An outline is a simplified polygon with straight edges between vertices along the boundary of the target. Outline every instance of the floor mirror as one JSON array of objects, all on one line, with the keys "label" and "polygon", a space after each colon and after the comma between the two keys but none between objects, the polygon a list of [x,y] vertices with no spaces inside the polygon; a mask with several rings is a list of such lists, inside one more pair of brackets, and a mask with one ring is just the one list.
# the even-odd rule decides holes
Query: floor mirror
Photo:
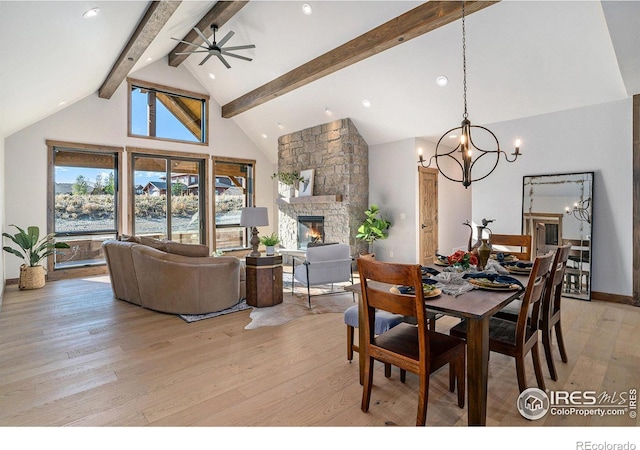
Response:
[{"label": "floor mirror", "polygon": [[533,245],[532,256],[546,253],[560,245],[568,243],[572,245],[564,281],[563,296],[587,300],[591,300],[591,257],[593,198],[594,172],[534,175],[523,176],[522,233],[531,235]]}]

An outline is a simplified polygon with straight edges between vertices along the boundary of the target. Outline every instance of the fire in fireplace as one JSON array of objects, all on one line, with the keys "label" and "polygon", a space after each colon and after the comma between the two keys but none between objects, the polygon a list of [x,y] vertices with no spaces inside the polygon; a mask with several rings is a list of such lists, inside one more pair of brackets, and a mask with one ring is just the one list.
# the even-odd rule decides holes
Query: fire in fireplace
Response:
[{"label": "fire in fireplace", "polygon": [[324,216],[298,216],[298,249],[306,249],[309,243],[313,243],[324,242]]}]

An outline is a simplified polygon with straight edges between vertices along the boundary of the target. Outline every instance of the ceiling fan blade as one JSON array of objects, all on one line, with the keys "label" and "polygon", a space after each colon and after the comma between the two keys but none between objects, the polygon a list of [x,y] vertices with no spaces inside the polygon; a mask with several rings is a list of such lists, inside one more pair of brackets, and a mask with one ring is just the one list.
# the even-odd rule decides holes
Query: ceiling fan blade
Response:
[{"label": "ceiling fan blade", "polygon": [[213,45],[205,36],[197,27],[193,27],[194,31],[200,36],[209,47],[212,47]]},{"label": "ceiling fan blade", "polygon": [[206,63],[207,60],[212,56],[214,55],[210,53],[210,54],[205,57],[199,64],[201,66]]},{"label": "ceiling fan blade", "polygon": [[201,45],[186,41],[175,38],[170,38],[172,39],[185,44],[202,48],[208,50],[208,47],[203,46]]},{"label": "ceiling fan blade", "polygon": [[173,54],[178,55],[188,55],[196,53],[207,53],[210,51],[208,50],[193,50],[195,51],[181,52],[176,52]]},{"label": "ceiling fan blade", "polygon": [[252,59],[247,57],[242,56],[230,53],[223,50],[221,53],[221,54],[232,57],[248,61],[252,61]]},{"label": "ceiling fan blade", "polygon": [[231,68],[231,67],[224,57],[220,55],[216,55],[225,66],[229,69]]},{"label": "ceiling fan blade", "polygon": [[236,32],[230,31],[218,44],[219,47],[222,47],[235,33]]},{"label": "ceiling fan blade", "polygon": [[224,48],[223,50],[227,51],[231,51],[247,49],[255,48],[255,45],[253,44],[249,44],[251,45],[247,45],[228,47]]}]

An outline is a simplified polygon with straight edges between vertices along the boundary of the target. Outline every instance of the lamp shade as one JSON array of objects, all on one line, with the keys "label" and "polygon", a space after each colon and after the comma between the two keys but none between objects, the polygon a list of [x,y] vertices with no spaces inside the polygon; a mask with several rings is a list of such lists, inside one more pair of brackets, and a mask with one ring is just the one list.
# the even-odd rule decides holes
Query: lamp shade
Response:
[{"label": "lamp shade", "polygon": [[247,207],[242,209],[241,214],[240,222],[240,226],[247,227],[269,226],[267,207]]}]

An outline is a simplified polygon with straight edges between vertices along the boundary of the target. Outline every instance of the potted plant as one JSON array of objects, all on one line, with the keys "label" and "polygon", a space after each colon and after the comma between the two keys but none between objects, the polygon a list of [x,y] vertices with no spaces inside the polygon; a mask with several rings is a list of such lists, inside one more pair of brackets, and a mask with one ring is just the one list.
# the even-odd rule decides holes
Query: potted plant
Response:
[{"label": "potted plant", "polygon": [[295,190],[296,184],[304,180],[304,178],[296,171],[292,172],[279,172],[272,174],[271,179],[278,179],[280,183],[279,188],[279,193],[284,197],[295,197]]},{"label": "potted plant", "polygon": [[359,226],[356,238],[365,241],[367,244],[367,251],[372,252],[373,248],[372,248],[374,241],[388,238],[388,229],[392,226],[391,222],[380,216],[380,212],[379,208],[376,204],[372,204],[365,212],[366,218],[363,223]]},{"label": "potted plant", "polygon": [[275,251],[274,247],[281,241],[275,232],[270,235],[260,237],[260,241],[266,248],[266,255],[269,256],[273,256]]},{"label": "potted plant", "polygon": [[19,290],[42,288],[45,284],[45,270],[43,266],[39,264],[42,259],[59,252],[55,249],[70,248],[68,244],[63,242],[55,242],[53,233],[47,235],[40,239],[38,226],[29,226],[26,231],[15,225],[11,225],[19,231],[14,236],[3,232],[3,236],[13,241],[21,250],[6,246],[2,249],[26,261],[26,263],[21,265],[20,269]]}]

